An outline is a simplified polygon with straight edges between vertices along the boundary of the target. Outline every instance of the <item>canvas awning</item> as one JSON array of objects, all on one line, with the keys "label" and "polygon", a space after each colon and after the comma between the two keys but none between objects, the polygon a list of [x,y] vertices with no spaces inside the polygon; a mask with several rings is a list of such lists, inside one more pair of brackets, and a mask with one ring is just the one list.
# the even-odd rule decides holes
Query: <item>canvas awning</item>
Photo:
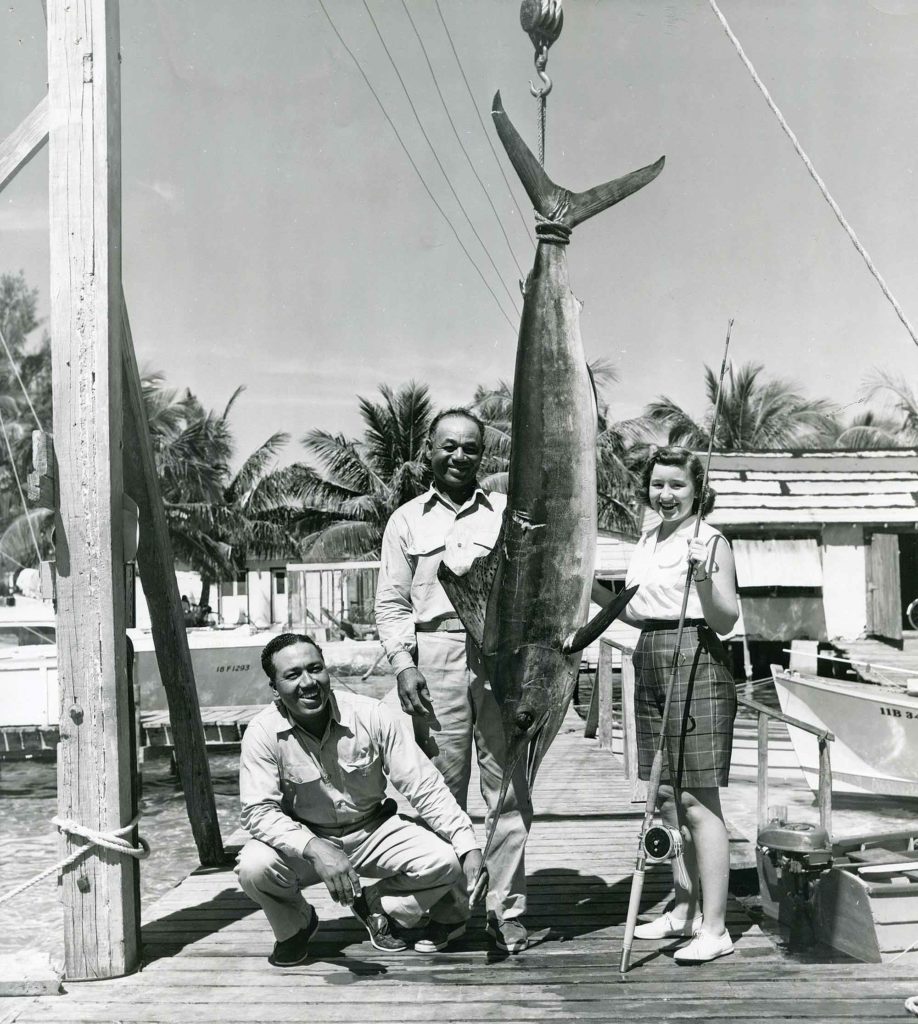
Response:
[{"label": "canvas awning", "polygon": [[736,565],[738,587],[744,588],[775,587],[822,587],[823,580],[820,553],[817,541],[811,538],[739,539],[731,541]]}]

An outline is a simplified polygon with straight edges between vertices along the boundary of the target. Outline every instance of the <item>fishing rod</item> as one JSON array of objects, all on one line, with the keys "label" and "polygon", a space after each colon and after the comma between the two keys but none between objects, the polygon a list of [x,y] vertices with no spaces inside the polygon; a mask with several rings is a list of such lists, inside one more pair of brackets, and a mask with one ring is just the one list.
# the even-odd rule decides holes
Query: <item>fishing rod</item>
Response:
[{"label": "fishing rod", "polygon": [[[620,963],[620,975],[622,981],[629,968],[630,956],[643,888],[646,861],[650,858],[654,863],[673,858],[680,873],[685,871],[682,855],[682,838],[678,830],[652,825],[662,774],[664,748],[668,755],[671,782],[676,785],[667,743],[667,728],[675,683],[680,665],[681,645],[694,567],[693,563],[689,561],[684,587],[670,674],[667,686],[658,743],[654,754],[631,889]],[[696,513],[692,540],[697,540],[707,495],[710,465],[715,437],[733,321],[732,317],[728,323],[725,346],[716,395],[700,496]]]}]

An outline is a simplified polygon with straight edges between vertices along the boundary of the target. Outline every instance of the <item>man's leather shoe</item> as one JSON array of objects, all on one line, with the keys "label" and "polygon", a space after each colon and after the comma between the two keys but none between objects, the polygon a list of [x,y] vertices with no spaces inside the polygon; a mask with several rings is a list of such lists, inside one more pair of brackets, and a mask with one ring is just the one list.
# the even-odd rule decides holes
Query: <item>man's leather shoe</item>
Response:
[{"label": "man's leather shoe", "polygon": [[385,952],[394,953],[403,952],[409,948],[407,942],[396,933],[394,924],[383,911],[374,912],[370,909],[364,894],[356,897],[350,908],[355,917],[363,924],[367,931],[372,945],[377,949]]},{"label": "man's leather shoe", "polygon": [[312,913],[311,919],[308,925],[289,938],[275,943],[272,954],[268,958],[270,964],[280,967],[291,967],[305,962],[308,958],[308,948],[309,942],[318,928],[319,921],[314,908],[310,908]]}]

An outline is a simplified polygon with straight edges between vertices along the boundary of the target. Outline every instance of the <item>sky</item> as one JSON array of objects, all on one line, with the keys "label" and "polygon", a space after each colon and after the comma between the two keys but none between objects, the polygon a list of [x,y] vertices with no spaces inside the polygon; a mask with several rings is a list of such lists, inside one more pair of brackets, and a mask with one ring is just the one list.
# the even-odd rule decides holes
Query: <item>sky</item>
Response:
[{"label": "sky", "polygon": [[[529,93],[533,50],[519,23],[517,0],[439,0],[458,62],[433,0],[324,0],[330,17],[371,83],[452,229],[427,192],[368,86],[316,0],[147,0],[121,4],[124,284],[139,363],[219,409],[240,383],[247,388],[231,414],[242,457],[278,429],[293,435],[281,461],[300,458],[299,439],[311,428],[360,434],[357,396],[374,397],[380,384],[428,383],[436,407],[468,403],[477,385],[513,379],[520,275],[532,264],[531,211],[490,127],[491,96],[500,88],[507,113],[535,149],[536,102]],[[805,392],[856,410],[863,380],[880,368],[916,381],[918,350],[823,199],[704,0],[566,0],[564,29],[550,52],[546,171],[561,184],[578,191],[666,156],[665,170],[651,186],[576,229],[568,253],[587,359],[609,360],[620,378],[606,393],[613,418],[631,417],[662,393],[701,415],[704,365],[719,367],[728,318],[733,318],[733,362],[761,361],[770,375],[794,379]],[[721,0],[721,8],[785,116],[907,315],[918,322],[918,0]],[[43,151],[0,195],[0,272],[24,271],[48,311],[47,153]],[[14,129],[46,89],[45,29],[39,0],[11,0],[0,13],[0,138]],[[424,44],[451,116],[496,214],[454,135],[406,7]],[[437,163],[438,157],[491,259],[470,228]],[[399,82],[399,73],[434,148],[428,147]],[[508,189],[479,120],[480,115],[501,158]]]}]

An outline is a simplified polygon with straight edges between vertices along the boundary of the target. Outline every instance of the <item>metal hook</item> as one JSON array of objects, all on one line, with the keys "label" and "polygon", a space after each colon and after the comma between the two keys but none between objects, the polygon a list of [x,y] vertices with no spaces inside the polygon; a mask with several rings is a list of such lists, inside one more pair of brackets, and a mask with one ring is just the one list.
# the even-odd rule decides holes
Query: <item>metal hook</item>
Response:
[{"label": "metal hook", "polygon": [[550,78],[543,68],[537,68],[537,73],[543,84],[542,89],[537,89],[530,80],[529,85],[532,96],[540,99],[546,97],[551,91],[553,84]]}]

